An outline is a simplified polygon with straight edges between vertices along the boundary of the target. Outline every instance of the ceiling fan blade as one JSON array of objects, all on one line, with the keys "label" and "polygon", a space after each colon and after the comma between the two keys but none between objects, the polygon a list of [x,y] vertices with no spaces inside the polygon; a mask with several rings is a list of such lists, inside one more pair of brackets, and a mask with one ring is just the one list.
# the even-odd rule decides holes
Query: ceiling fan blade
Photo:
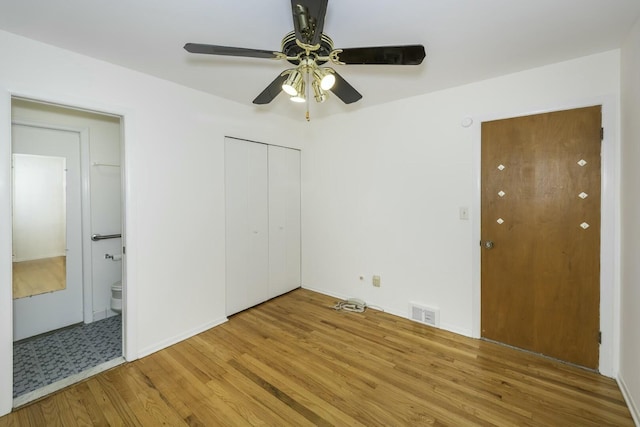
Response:
[{"label": "ceiling fan blade", "polygon": [[205,44],[188,43],[184,45],[184,49],[191,53],[216,55],[261,58],[267,58],[272,59],[277,58],[277,55],[272,51],[244,48],[222,46]]},{"label": "ceiling fan blade", "polygon": [[255,104],[261,105],[270,103],[276,96],[282,92],[282,85],[285,81],[288,75],[279,75],[276,79],[265,88],[253,101],[254,105]]},{"label": "ceiling fan blade", "polygon": [[406,45],[404,46],[386,46],[374,47],[344,48],[338,55],[338,60],[347,64],[380,64],[403,65],[417,65],[421,64],[426,55],[424,45]]},{"label": "ceiling fan blade", "polygon": [[336,79],[334,85],[331,89],[332,92],[346,104],[354,103],[362,98],[362,95],[341,76],[337,72],[333,72]]},{"label": "ceiling fan blade", "polygon": [[296,38],[303,43],[310,45],[315,45],[320,43],[326,12],[328,0],[291,0],[293,20]]}]

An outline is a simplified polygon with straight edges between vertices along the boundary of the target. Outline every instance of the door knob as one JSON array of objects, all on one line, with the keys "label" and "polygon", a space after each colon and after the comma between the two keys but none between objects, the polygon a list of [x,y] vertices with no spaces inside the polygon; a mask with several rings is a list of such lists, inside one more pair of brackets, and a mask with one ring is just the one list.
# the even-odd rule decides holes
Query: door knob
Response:
[{"label": "door knob", "polygon": [[487,249],[492,249],[494,246],[494,242],[492,241],[486,240],[488,241],[481,242],[481,246],[482,246]]}]

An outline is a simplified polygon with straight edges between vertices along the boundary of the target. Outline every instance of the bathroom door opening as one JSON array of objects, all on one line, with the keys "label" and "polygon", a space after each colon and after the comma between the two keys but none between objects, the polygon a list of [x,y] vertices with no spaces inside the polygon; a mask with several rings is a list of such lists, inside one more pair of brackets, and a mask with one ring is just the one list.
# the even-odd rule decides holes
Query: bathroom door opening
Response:
[{"label": "bathroom door opening", "polygon": [[[31,278],[35,289],[18,290],[20,283],[12,283],[14,312],[13,320],[14,334],[14,406],[18,406],[69,384],[69,380],[80,380],[89,367],[95,373],[97,367],[108,368],[123,361],[122,283],[123,273],[123,218],[122,117],[104,114],[19,98],[11,98],[12,144],[14,186],[13,205],[14,242],[13,279]],[[60,217],[60,212],[48,215],[39,223],[29,219],[22,222],[17,213],[34,212],[36,204],[22,203],[18,189],[35,188],[35,193],[21,197],[38,203],[47,198],[41,193],[48,179],[34,180],[34,175],[42,175],[42,170],[33,166],[41,163],[50,164],[49,169],[58,170],[63,166],[62,187],[63,207],[59,209],[65,217],[65,226],[52,226],[54,217]],[[62,249],[56,244],[57,252],[42,252],[28,260],[26,256],[15,257],[16,253],[38,241],[50,244],[62,235]],[[36,286],[51,279],[52,273],[42,268],[42,258],[56,263],[58,281],[51,287]],[[58,138],[69,153],[49,152]],[[40,364],[35,378],[27,373],[34,371],[34,363]],[[31,238],[26,244],[15,241],[26,236]],[[60,206],[61,202],[55,200],[49,204]],[[20,169],[16,178],[16,160]],[[98,236],[110,236],[104,240]]]}]

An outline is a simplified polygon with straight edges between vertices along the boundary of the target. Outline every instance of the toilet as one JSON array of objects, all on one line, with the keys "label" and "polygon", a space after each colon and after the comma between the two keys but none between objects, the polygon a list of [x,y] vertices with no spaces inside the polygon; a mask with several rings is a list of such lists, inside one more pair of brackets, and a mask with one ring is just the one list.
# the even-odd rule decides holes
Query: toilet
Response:
[{"label": "toilet", "polygon": [[119,281],[114,283],[111,287],[111,310],[117,313],[121,313],[122,309],[122,283],[123,282]]}]

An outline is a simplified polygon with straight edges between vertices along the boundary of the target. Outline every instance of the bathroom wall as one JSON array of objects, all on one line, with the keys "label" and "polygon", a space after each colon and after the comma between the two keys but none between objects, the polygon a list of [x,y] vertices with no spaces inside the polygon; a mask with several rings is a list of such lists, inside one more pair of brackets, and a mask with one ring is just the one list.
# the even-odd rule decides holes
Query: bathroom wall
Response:
[{"label": "bathroom wall", "polygon": [[[113,165],[120,165],[121,155],[121,139],[120,118],[18,99],[13,99],[12,104],[12,119],[34,123],[62,126],[79,129],[88,129],[90,158],[90,165],[82,165],[90,170],[89,188],[91,211],[90,219],[91,225],[91,234],[117,234],[121,232],[121,167],[94,165],[94,163]],[[94,242],[82,250],[90,252],[92,279],[92,312],[89,317],[85,316],[85,321],[97,320],[117,314],[110,310],[110,288],[112,283],[122,279],[122,262],[105,259],[105,254],[121,255],[121,238]]]}]

